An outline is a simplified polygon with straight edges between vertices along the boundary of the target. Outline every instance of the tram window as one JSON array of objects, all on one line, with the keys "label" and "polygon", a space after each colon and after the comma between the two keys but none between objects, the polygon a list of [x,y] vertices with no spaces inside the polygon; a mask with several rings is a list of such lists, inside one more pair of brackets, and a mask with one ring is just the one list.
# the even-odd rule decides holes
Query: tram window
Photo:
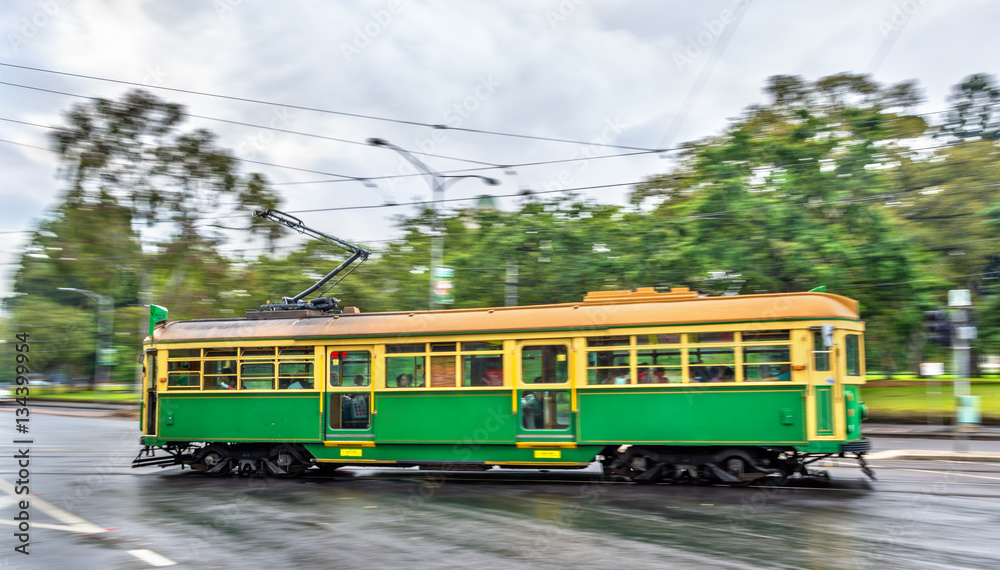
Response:
[{"label": "tram window", "polygon": [[449,343],[430,343],[430,352],[455,352],[457,347],[456,343],[453,342]]},{"label": "tram window", "polygon": [[670,333],[668,334],[659,334],[637,335],[636,338],[636,344],[641,345],[670,344],[680,344],[682,341],[682,333]]},{"label": "tram window", "polygon": [[251,347],[247,348],[242,348],[240,352],[242,357],[266,357],[273,358],[275,355],[275,347]]},{"label": "tram window", "polygon": [[568,352],[566,347],[562,345],[546,345],[542,346],[526,346],[522,348],[521,361],[521,370],[522,378],[525,383],[560,383],[568,381]]},{"label": "tram window", "polygon": [[[205,384],[204,389],[209,390],[221,390],[236,389],[237,379],[236,360],[207,360],[204,364],[204,375]],[[206,350],[206,354],[213,351]]]},{"label": "tram window", "polygon": [[279,356],[286,356],[299,355],[312,356],[314,353],[314,347],[310,346],[293,346],[289,347],[283,347],[279,348]]},{"label": "tram window", "polygon": [[744,347],[744,363],[750,363],[781,362],[790,362],[790,346],[754,346],[752,347]]},{"label": "tram window", "polygon": [[734,367],[735,363],[734,348],[715,347],[711,348],[698,347],[689,349],[689,374],[691,382],[730,382],[735,381]]},{"label": "tram window", "polygon": [[417,353],[426,351],[426,346],[422,343],[410,343],[408,344],[398,344],[386,345],[385,349],[387,353]]},{"label": "tram window", "polygon": [[329,384],[335,386],[353,387],[358,386],[362,387],[371,385],[371,360],[369,351],[334,352],[330,352]]},{"label": "tram window", "polygon": [[681,350],[640,350],[637,354],[637,380],[639,384],[652,383],[682,383],[683,376]]},{"label": "tram window", "polygon": [[405,357],[386,357],[386,386],[389,388],[412,388],[424,386],[424,372],[425,356],[409,356]]},{"label": "tram window", "polygon": [[240,367],[240,375],[243,389],[254,390],[272,390],[274,387],[274,362],[243,362]]},{"label": "tram window", "polygon": [[201,355],[201,349],[169,349],[168,357],[172,359],[179,358],[199,358]]},{"label": "tram window", "polygon": [[204,358],[221,358],[228,357],[235,358],[237,355],[237,348],[206,348],[204,352]]},{"label": "tram window", "polygon": [[630,367],[631,359],[629,350],[618,350],[616,351],[596,351],[588,352],[587,374],[588,384],[630,384]]},{"label": "tram window", "polygon": [[744,381],[785,381],[790,380],[790,346],[776,345],[774,346],[751,346],[743,348],[744,370]]},{"label": "tram window", "polygon": [[336,410],[339,406],[340,414],[334,413],[329,414],[330,429],[368,429],[370,425],[370,410],[368,392],[338,392],[329,394],[330,410]]},{"label": "tram window", "polygon": [[630,337],[626,336],[606,336],[602,337],[594,337],[586,339],[588,347],[619,346],[628,346],[630,343]]},{"label": "tram window", "polygon": [[690,343],[706,343],[729,342],[734,342],[734,333],[730,332],[708,332],[706,333],[690,333],[688,337]]},{"label": "tram window", "polygon": [[456,356],[430,356],[430,386],[436,388],[442,387],[447,388],[456,386],[457,371],[456,366]]},{"label": "tram window", "polygon": [[314,374],[314,363],[311,361],[279,361],[278,366],[278,389],[312,389],[314,386],[313,382]]},{"label": "tram window", "polygon": [[[463,386],[503,386],[504,382],[503,367],[503,355],[462,355]],[[468,343],[463,342],[463,349]]]},{"label": "tram window", "polygon": [[757,364],[753,365],[744,365],[744,381],[748,382],[761,381],[788,381],[791,379],[790,370],[790,364]]},{"label": "tram window", "polygon": [[566,429],[570,424],[570,396],[567,390],[521,390],[520,396],[522,427],[527,430]]},{"label": "tram window", "polygon": [[852,335],[845,335],[846,367],[845,375],[852,376],[861,376],[860,353],[860,348],[859,335]]},{"label": "tram window", "polygon": [[503,351],[503,343],[500,341],[480,341],[476,342],[464,342],[460,345],[463,352],[478,351]]},{"label": "tram window", "polygon": [[368,351],[355,351],[351,352],[347,352],[341,363],[341,367],[343,372],[344,385],[361,386],[369,386],[371,382],[371,372],[370,355]]},{"label": "tram window", "polygon": [[742,332],[742,340],[745,342],[761,342],[786,341],[790,339],[790,332],[787,330],[763,330],[759,331],[746,331]]},{"label": "tram window", "polygon": [[814,357],[814,366],[816,371],[830,371],[829,349],[823,343],[822,333],[817,331],[818,332],[814,332],[814,347],[813,351]]},{"label": "tram window", "polygon": [[201,386],[201,361],[168,361],[168,389],[199,389]]}]

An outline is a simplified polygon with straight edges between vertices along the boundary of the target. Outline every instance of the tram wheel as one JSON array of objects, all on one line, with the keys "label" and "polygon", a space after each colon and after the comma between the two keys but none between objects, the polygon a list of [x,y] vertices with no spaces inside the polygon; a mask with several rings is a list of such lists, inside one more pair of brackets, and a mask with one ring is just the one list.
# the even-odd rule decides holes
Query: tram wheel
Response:
[{"label": "tram wheel", "polygon": [[215,475],[222,475],[227,474],[230,470],[229,448],[224,444],[213,443],[202,449],[197,458],[191,465],[193,469]]}]

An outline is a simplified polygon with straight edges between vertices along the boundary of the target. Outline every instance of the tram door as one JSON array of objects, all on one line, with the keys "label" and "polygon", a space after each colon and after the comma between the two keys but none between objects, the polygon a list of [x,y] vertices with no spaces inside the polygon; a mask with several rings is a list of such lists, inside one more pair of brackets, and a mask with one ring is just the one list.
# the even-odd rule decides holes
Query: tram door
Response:
[{"label": "tram door", "polygon": [[373,439],[372,420],[372,352],[370,347],[353,347],[345,348],[329,347],[327,353],[326,395],[324,395],[325,427],[326,440],[364,441]]},{"label": "tram door", "polygon": [[157,415],[157,351],[151,350],[145,353],[144,362],[145,368],[143,377],[145,386],[145,434],[151,436],[156,435]]},{"label": "tram door", "polygon": [[831,325],[823,325],[823,327],[812,331],[811,347],[810,386],[812,393],[814,423],[811,436],[821,439],[827,438],[834,439],[836,435],[838,405],[842,399],[842,388],[836,368],[836,347],[833,343],[834,330]]},{"label": "tram door", "polygon": [[517,389],[518,421],[517,440],[523,442],[535,442],[570,443],[574,440],[571,407],[572,398],[570,377],[570,341],[544,341],[520,342],[517,349]]}]

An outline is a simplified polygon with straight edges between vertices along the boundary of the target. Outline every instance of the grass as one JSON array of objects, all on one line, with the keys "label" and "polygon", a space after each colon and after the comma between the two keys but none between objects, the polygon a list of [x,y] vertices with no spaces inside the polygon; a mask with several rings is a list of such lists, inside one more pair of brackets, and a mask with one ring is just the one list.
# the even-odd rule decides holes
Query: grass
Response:
[{"label": "grass", "polygon": [[[884,374],[870,374],[865,376],[867,381],[882,381],[886,380],[895,381],[928,381],[949,382],[953,381],[953,375],[945,375],[933,377],[921,377],[915,374],[893,374],[890,379]],[[971,378],[969,380],[976,383],[981,382],[1000,382],[1000,376],[996,375],[988,375],[983,377]]]},{"label": "grass", "polygon": [[91,390],[84,388],[80,388],[60,386],[50,386],[38,387],[32,386],[30,392],[30,399],[45,400],[92,401],[103,402],[138,402],[138,394],[133,391],[124,391],[119,387],[101,387],[97,390]]},{"label": "grass", "polygon": [[[862,387],[862,401],[868,406],[870,417],[875,418],[907,414],[955,414],[956,404],[953,389],[950,384],[937,385],[929,384],[925,386],[875,387],[871,388]],[[980,411],[983,416],[1000,416],[1000,382],[979,382],[971,384],[971,394],[979,397]]]}]

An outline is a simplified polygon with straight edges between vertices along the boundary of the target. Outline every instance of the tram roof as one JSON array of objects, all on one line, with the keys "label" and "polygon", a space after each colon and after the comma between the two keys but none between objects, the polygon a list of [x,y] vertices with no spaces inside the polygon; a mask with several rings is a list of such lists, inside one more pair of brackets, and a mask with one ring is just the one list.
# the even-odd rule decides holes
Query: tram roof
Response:
[{"label": "tram roof", "polygon": [[647,288],[636,291],[591,292],[583,302],[546,305],[403,312],[357,313],[286,318],[272,316],[262,319],[212,319],[170,322],[155,329],[155,342],[182,342],[281,339],[383,337],[414,337],[427,335],[523,332],[602,330],[623,327],[757,323],[810,320],[860,321],[857,301],[839,295],[814,292],[708,297],[698,297],[698,293],[676,288],[671,292],[662,294]]}]

